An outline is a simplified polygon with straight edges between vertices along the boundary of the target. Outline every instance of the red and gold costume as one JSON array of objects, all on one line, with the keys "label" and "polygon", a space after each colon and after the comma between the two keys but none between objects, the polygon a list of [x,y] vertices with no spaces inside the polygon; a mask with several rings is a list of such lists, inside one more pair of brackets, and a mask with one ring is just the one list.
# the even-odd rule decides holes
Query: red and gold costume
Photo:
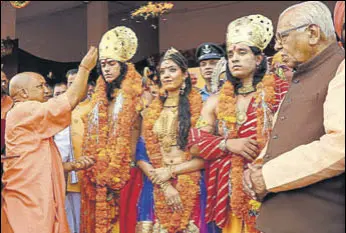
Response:
[{"label": "red and gold costume", "polygon": [[[131,169],[131,157],[133,153],[131,146],[133,140],[132,135],[135,123],[138,118],[138,108],[142,91],[140,74],[136,71],[134,65],[126,62],[132,58],[136,51],[137,47],[137,38],[133,31],[125,27],[116,27],[105,34],[102,39],[99,47],[100,59],[113,59],[127,64],[127,71],[121,85],[121,89],[115,89],[113,95],[114,101],[108,102],[106,91],[106,82],[101,76],[98,80],[95,93],[91,99],[92,111],[87,115],[83,150],[83,155],[88,156],[94,156],[97,163],[83,174],[82,189],[81,232],[86,233],[115,233],[120,232],[120,227],[128,227],[135,226],[135,219],[133,224],[127,222],[119,225],[120,219],[126,217],[124,213],[136,209],[131,203],[127,203],[131,189],[128,185],[137,177],[136,172]],[[134,232],[134,230],[124,230],[127,232]],[[140,195],[136,191],[134,195]],[[131,206],[129,210],[127,208]]]},{"label": "red and gold costume", "polygon": [[[219,93],[218,104],[216,108],[218,123],[218,131],[221,136],[216,136],[198,129],[192,129],[190,140],[189,142],[190,146],[197,145],[199,149],[200,156],[209,161],[208,177],[207,186],[208,192],[206,216],[207,222],[213,222],[226,233],[258,232],[255,228],[255,219],[260,203],[252,200],[243,192],[243,173],[244,169],[249,162],[239,155],[234,154],[225,150],[225,143],[227,139],[246,138],[250,138],[256,140],[259,145],[258,154],[264,146],[270,134],[271,128],[271,120],[286,92],[288,88],[288,83],[271,74],[267,74],[263,78],[256,86],[256,90],[255,94],[252,98],[246,112],[241,115],[236,110],[237,96],[235,93],[233,84],[229,81],[226,82]],[[255,40],[261,38],[260,34],[265,34],[262,29],[268,32],[273,31],[270,20],[262,16],[257,15],[242,18],[231,23],[228,29],[228,45],[247,42],[248,46],[255,46],[263,50],[268,43]],[[267,39],[272,37],[272,32],[271,35],[267,33]],[[267,30],[268,24],[271,28]],[[248,34],[248,32],[253,32],[253,34]]]}]

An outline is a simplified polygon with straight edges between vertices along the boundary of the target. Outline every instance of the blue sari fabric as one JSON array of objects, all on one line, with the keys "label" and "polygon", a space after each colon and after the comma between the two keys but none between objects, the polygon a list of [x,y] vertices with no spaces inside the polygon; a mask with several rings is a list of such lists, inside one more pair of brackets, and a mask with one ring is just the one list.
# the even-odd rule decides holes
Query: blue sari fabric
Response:
[{"label": "blue sari fabric", "polygon": [[[137,206],[138,211],[137,212],[137,222],[148,221],[154,221],[154,204],[153,189],[153,185],[147,176],[144,175],[143,187],[141,193]],[[207,230],[207,225],[204,218],[205,214],[206,204],[207,200],[207,196],[205,180],[205,173],[203,170],[201,173],[200,187],[201,191],[200,196],[200,211],[201,215],[200,222],[196,224],[198,224],[200,228],[200,232],[203,233],[209,232]],[[136,161],[142,161],[150,163],[150,161],[146,149],[144,140],[141,136],[137,144],[136,157]]]}]

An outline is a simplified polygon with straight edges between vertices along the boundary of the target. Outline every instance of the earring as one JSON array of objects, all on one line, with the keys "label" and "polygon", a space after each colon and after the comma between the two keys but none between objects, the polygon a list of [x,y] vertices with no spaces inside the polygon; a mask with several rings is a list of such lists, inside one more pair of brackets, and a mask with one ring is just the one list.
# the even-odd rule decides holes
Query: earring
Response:
[{"label": "earring", "polygon": [[186,86],[186,83],[184,82],[181,87],[180,90],[180,95],[184,95]]}]

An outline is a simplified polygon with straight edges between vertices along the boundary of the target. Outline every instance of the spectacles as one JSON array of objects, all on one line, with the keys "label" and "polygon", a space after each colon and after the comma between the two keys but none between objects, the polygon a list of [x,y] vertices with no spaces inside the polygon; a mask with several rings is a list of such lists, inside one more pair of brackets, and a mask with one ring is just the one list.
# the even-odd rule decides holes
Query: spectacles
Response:
[{"label": "spectacles", "polygon": [[276,42],[280,42],[281,43],[285,37],[286,39],[287,37],[289,34],[289,33],[295,30],[300,30],[298,29],[304,28],[310,26],[310,24],[305,24],[300,26],[299,26],[286,30],[282,32],[277,32],[276,37]]}]

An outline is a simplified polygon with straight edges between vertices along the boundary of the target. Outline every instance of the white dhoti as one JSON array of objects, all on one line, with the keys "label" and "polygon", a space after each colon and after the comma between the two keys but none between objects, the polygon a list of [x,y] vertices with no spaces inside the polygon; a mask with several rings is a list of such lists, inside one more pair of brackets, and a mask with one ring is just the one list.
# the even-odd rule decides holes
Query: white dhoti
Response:
[{"label": "white dhoti", "polygon": [[67,192],[66,199],[66,203],[65,208],[69,226],[71,233],[80,233],[80,219],[81,199],[81,194],[76,192]]}]

